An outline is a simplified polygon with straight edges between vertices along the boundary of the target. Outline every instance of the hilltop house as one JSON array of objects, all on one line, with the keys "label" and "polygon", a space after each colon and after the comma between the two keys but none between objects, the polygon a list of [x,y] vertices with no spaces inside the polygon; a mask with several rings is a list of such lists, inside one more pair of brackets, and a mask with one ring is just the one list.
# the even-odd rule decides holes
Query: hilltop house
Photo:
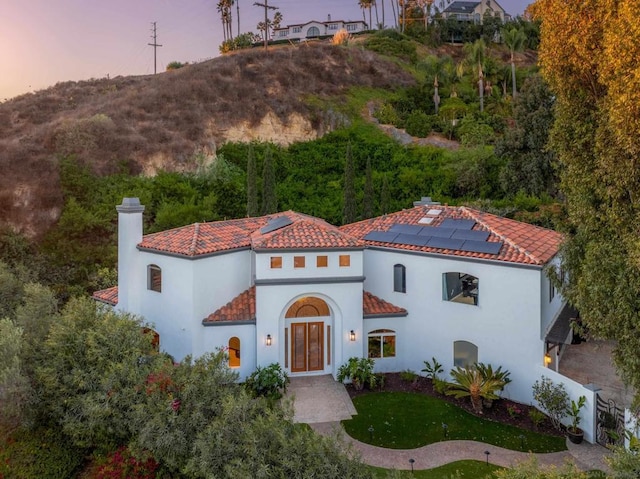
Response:
[{"label": "hilltop house", "polygon": [[479,1],[455,1],[450,4],[441,12],[444,19],[454,18],[461,21],[466,21],[473,22],[477,24],[482,24],[485,15],[495,17],[499,17],[503,23],[510,19],[510,15],[494,0],[483,0]]},{"label": "hilltop house", "polygon": [[565,304],[545,274],[544,267],[555,262],[561,236],[553,231],[463,207],[440,206],[425,199],[413,208],[337,228],[317,218],[291,211],[259,217],[196,224],[142,236],[143,207],[137,198],[125,198],[118,209],[118,287],[94,293],[94,298],[122,310],[140,315],[155,325],[160,348],[179,360],[222,348],[229,350],[229,364],[244,378],[258,367],[278,362],[290,375],[337,374],[337,369],[351,356],[376,358],[376,371],[422,370],[424,360],[434,357],[448,369],[478,361],[510,369],[513,380],[506,391],[510,398],[527,403],[531,401],[531,387],[547,357],[549,335]]},{"label": "hilltop house", "polygon": [[285,27],[273,29],[272,36],[272,40],[294,40],[294,41],[333,35],[340,30],[344,29],[351,34],[361,32],[367,30],[367,24],[363,21],[346,21],[338,20],[332,21],[329,15],[326,22],[312,21],[301,24],[292,24]]}]

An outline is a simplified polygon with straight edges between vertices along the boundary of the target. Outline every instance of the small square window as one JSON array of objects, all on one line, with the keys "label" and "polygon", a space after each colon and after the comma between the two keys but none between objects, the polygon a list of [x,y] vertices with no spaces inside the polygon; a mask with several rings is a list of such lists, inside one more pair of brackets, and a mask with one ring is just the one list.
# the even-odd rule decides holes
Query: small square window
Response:
[{"label": "small square window", "polygon": [[294,256],[294,268],[304,268],[305,266],[305,256]]},{"label": "small square window", "polygon": [[339,258],[339,266],[342,267],[349,267],[350,265],[350,255],[340,255]]},{"label": "small square window", "polygon": [[324,255],[320,256],[317,256],[317,262],[316,266],[319,268],[326,267],[328,267],[328,256]]},{"label": "small square window", "polygon": [[271,257],[270,260],[270,265],[272,269],[277,269],[282,268],[282,257],[278,256],[274,257]]}]

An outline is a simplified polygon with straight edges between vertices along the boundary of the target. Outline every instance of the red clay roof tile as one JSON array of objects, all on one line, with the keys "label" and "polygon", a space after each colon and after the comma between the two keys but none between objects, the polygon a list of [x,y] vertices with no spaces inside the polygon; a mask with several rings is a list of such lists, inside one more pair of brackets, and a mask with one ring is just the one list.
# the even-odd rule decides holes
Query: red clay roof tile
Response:
[{"label": "red clay roof tile", "polygon": [[[422,218],[429,217],[433,219],[429,226],[437,226],[447,219],[468,219],[477,222],[473,229],[490,232],[487,242],[504,242],[498,254],[479,253],[422,246],[416,246],[364,240],[367,245],[464,257],[495,260],[516,263],[536,265],[544,265],[557,254],[563,235],[551,230],[463,207],[421,205],[413,208],[343,226],[340,230],[350,235],[362,239],[370,232],[375,230],[386,231],[395,223],[418,225]],[[434,209],[442,211],[437,215],[429,215],[428,211]]]},{"label": "red clay roof tile", "polygon": [[408,314],[406,309],[396,306],[366,291],[363,294],[363,317],[378,317],[401,316],[405,316]]},{"label": "red clay roof tile", "polygon": [[98,301],[114,306],[118,303],[118,288],[119,287],[115,286],[110,288],[94,292],[92,298]]}]

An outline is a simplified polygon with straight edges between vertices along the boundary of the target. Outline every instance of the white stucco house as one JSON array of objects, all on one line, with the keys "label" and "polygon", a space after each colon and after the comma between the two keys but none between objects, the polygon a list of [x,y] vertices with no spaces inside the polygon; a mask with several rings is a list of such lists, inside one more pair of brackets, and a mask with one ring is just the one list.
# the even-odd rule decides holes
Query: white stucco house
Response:
[{"label": "white stucco house", "polygon": [[482,362],[509,369],[513,381],[504,392],[510,398],[528,404],[532,399],[531,385],[540,375],[540,367],[548,366],[549,335],[560,317],[565,303],[548,279],[544,267],[556,261],[562,235],[550,230],[463,207],[442,206],[424,199],[412,208],[337,228],[317,218],[291,211],[259,217],[196,224],[143,236],[143,207],[137,198],[125,198],[118,209],[118,287],[96,292],[93,297],[120,310],[140,315],[153,324],[159,338],[159,347],[177,359],[228,347],[230,365],[244,378],[258,367],[277,362],[291,375],[337,374],[337,369],[352,356],[375,358],[376,370],[383,372],[423,369],[425,360],[435,357],[447,371],[454,366]]},{"label": "white stucco house", "polygon": [[300,24],[293,24],[280,28],[273,29],[271,40],[302,40],[324,36],[333,35],[340,30],[344,29],[351,34],[362,32],[367,30],[367,24],[363,21],[354,21],[332,20],[330,15],[326,21],[311,21]]},{"label": "white stucco house", "polygon": [[477,24],[482,24],[485,15],[493,17],[499,17],[502,22],[508,21],[511,17],[495,0],[483,0],[479,1],[455,1],[451,3],[441,12],[444,19],[454,18],[460,21],[466,21],[473,22]]}]

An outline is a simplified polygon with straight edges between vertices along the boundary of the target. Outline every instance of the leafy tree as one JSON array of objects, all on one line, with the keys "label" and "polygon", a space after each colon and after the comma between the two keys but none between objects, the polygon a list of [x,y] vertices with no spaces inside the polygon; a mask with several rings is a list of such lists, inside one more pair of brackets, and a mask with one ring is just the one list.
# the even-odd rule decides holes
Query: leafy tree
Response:
[{"label": "leafy tree", "polygon": [[272,154],[270,149],[268,146],[264,153],[263,174],[262,203],[262,214],[271,214],[277,212],[277,200],[276,195],[275,174],[272,163]]},{"label": "leafy tree", "polygon": [[502,33],[503,39],[510,52],[510,58],[512,78],[512,96],[515,100],[517,94],[516,81],[516,69],[514,56],[515,52],[522,50],[523,47],[526,40],[526,37],[522,29],[510,28],[512,29],[505,29]]},{"label": "leafy tree", "polygon": [[17,326],[9,318],[0,318],[0,426],[11,428],[17,426],[21,421],[23,409],[30,391],[28,379],[22,372],[22,363],[20,358],[21,348],[23,344],[23,330]]},{"label": "leafy tree", "polygon": [[141,388],[156,362],[163,359],[153,348],[151,335],[143,334],[141,321],[128,315],[119,314],[101,306],[88,297],[72,299],[65,307],[59,319],[52,324],[43,351],[47,359],[36,367],[37,390],[42,404],[68,437],[79,447],[99,447],[106,448],[127,442],[132,434],[131,409],[138,403],[143,392]]},{"label": "leafy tree", "polygon": [[[563,266],[569,274],[563,293],[581,312],[581,317],[590,335],[618,341],[613,356],[622,378],[636,390],[640,391],[640,297],[635,293],[640,276],[640,246],[637,233],[640,229],[640,211],[637,197],[640,192],[640,178],[638,164],[640,148],[640,78],[637,74],[637,59],[640,55],[640,28],[633,15],[638,5],[632,0],[588,0],[570,5],[560,0],[540,0],[533,5],[533,12],[541,22],[541,40],[539,57],[543,74],[556,98],[556,115],[551,140],[552,147],[557,151],[562,191],[566,197],[568,220],[566,240],[562,252]],[[593,12],[608,12],[603,18]]]},{"label": "leafy tree", "polygon": [[363,203],[363,218],[365,219],[370,218],[374,216],[374,193],[372,173],[371,160],[369,156],[366,161],[365,178],[364,188]]},{"label": "leafy tree", "polygon": [[255,154],[254,152],[253,145],[250,145],[247,156],[247,216],[254,217],[259,215],[257,188],[257,178]]},{"label": "leafy tree", "polygon": [[343,209],[342,220],[343,224],[348,224],[354,222],[357,216],[356,207],[355,178],[355,168],[351,150],[351,146],[349,143],[347,146],[344,174],[343,193]]},{"label": "leafy tree", "polygon": [[533,396],[540,406],[548,415],[556,429],[562,430],[562,420],[566,415],[569,405],[569,397],[562,383],[556,384],[550,379],[543,376],[541,379],[536,381],[533,386]]}]

